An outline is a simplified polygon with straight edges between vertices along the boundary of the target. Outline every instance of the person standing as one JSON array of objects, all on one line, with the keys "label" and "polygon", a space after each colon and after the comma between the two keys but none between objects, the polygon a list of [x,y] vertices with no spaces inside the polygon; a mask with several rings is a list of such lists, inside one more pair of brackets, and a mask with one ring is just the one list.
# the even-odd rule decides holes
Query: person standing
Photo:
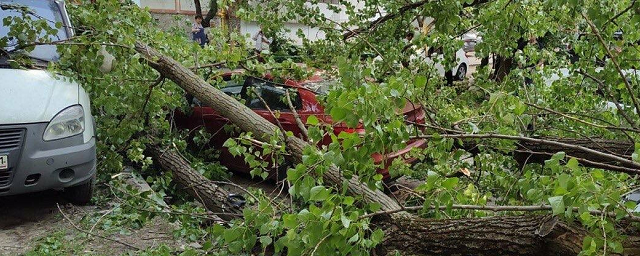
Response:
[{"label": "person standing", "polygon": [[255,42],[255,51],[258,56],[259,56],[264,49],[263,43],[270,44],[271,42],[264,34],[262,30],[262,26],[261,25],[259,30],[252,38]]},{"label": "person standing", "polygon": [[204,28],[202,24],[203,18],[201,15],[196,15],[195,18],[195,23],[193,24],[191,32],[192,32],[192,39],[196,42],[203,48],[206,43],[206,36]]}]

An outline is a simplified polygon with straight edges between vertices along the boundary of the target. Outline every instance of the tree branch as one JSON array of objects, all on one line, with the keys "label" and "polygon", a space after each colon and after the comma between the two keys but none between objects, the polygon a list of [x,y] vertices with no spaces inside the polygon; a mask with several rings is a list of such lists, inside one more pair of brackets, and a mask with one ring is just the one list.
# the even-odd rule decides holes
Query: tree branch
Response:
[{"label": "tree branch", "polygon": [[638,133],[640,133],[640,130],[631,128],[622,127],[610,126],[602,125],[594,123],[589,122],[576,117],[571,116],[567,114],[551,109],[543,107],[534,104],[528,103],[524,103],[527,105],[533,107],[537,109],[546,111],[572,120],[581,123],[598,128],[610,130],[627,131]]},{"label": "tree branch", "polygon": [[635,122],[634,123],[631,119],[622,108],[620,103],[617,100],[610,92],[608,88],[603,82],[592,75],[586,72],[579,70],[575,71],[583,75],[597,83],[599,87],[600,88],[604,91],[606,91],[608,98],[609,96],[614,103],[618,111],[623,117],[634,129],[638,129],[638,127]]},{"label": "tree branch", "polygon": [[542,144],[557,146],[568,148],[581,151],[598,156],[604,159],[617,162],[631,166],[639,169],[635,173],[640,175],[640,163],[614,155],[605,153],[582,146],[574,145],[556,141],[528,137],[497,134],[440,134],[438,135],[428,135],[416,136],[412,138],[430,139],[437,138],[478,139],[501,139],[523,141]]},{"label": "tree branch", "polygon": [[88,235],[90,235],[98,237],[102,239],[118,243],[120,244],[136,250],[140,251],[143,249],[125,242],[119,240],[106,237],[98,234],[92,233],[81,228],[70,219],[64,212],[59,205],[59,204],[55,203],[59,211],[65,220],[66,220],[77,230]]},{"label": "tree branch", "polygon": [[640,111],[640,104],[630,84],[616,59],[616,56],[614,56],[604,40],[600,32],[589,18],[583,13],[581,14],[597,37],[611,59],[616,69],[621,77],[630,96],[633,102],[634,106],[637,111]]}]

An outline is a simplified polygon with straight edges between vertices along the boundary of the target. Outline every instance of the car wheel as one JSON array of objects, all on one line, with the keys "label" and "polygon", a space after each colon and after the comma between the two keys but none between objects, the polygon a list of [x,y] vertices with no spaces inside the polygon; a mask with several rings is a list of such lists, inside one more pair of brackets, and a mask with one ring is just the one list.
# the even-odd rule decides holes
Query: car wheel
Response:
[{"label": "car wheel", "polygon": [[63,194],[64,192],[64,197],[72,203],[78,205],[86,205],[90,202],[93,195],[94,188],[95,184],[95,174],[89,181],[89,182],[71,187],[65,188]]},{"label": "car wheel", "polygon": [[456,75],[456,80],[462,81],[466,77],[467,69],[465,64],[462,64],[458,67]]}]

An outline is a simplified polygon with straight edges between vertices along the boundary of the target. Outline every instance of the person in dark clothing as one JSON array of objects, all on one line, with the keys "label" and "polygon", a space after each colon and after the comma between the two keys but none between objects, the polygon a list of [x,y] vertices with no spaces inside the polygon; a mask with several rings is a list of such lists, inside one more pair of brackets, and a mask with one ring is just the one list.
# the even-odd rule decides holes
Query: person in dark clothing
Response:
[{"label": "person in dark clothing", "polygon": [[195,23],[193,24],[191,32],[192,32],[192,39],[196,42],[202,47],[207,43],[207,36],[206,36],[204,28],[202,24],[203,18],[201,15],[196,15],[195,18]]}]

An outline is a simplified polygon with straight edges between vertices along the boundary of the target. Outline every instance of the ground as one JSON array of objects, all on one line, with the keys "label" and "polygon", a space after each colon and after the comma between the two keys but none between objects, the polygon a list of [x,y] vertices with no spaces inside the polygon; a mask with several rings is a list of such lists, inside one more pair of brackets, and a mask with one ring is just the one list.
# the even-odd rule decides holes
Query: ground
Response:
[{"label": "ground", "polygon": [[[53,246],[64,246],[72,250],[74,254],[118,255],[128,250],[127,246],[93,236],[88,236],[84,233],[76,230],[70,222],[78,223],[85,217],[98,216],[109,210],[99,208],[95,206],[75,206],[70,204],[63,199],[60,192],[54,191],[47,191],[38,193],[0,198],[0,250],[0,255],[21,255],[34,250],[37,245],[48,244],[47,237],[62,237],[63,245],[49,244]],[[103,235],[132,245],[141,248],[150,248],[163,243],[178,248],[182,245],[180,241],[173,241],[171,224],[157,217],[157,221],[153,221],[139,230],[134,230],[129,234],[125,235],[119,234],[105,234]],[[58,209],[58,204],[70,220],[64,218]],[[96,229],[92,233],[103,234],[102,230]]]},{"label": "ground", "polygon": [[[176,225],[162,218],[158,217],[140,229],[126,229],[129,234],[108,233],[98,227],[92,227],[92,223],[104,224],[107,220],[99,218],[111,210],[108,203],[104,207],[90,206],[75,206],[67,202],[59,191],[45,191],[37,193],[5,197],[0,197],[0,255],[20,255],[32,253],[40,246],[65,247],[70,254],[117,255],[125,253],[131,249],[127,246],[120,243],[89,235],[75,229],[71,222],[82,227],[86,231],[91,229],[91,233],[98,234],[140,248],[154,248],[162,244],[168,245],[172,248],[199,247],[200,245],[175,240],[173,235]],[[281,193],[281,197],[286,191],[280,192],[273,182],[252,180],[241,176],[233,176],[230,181],[244,187],[252,187],[264,189],[265,193],[273,195]],[[224,186],[232,193],[243,193],[238,188]],[[65,219],[58,208],[59,205],[69,219]],[[53,241],[63,241],[61,245]],[[83,218],[88,220],[80,224]]]}]

